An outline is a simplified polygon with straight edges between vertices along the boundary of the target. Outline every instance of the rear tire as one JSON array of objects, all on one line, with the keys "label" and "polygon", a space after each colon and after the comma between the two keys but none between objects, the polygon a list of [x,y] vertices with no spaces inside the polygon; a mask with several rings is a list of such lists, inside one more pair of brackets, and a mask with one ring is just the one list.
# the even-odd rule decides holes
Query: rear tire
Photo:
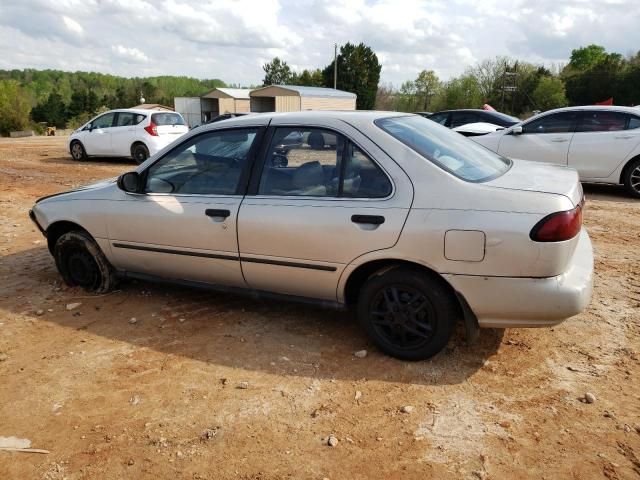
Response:
[{"label": "rear tire", "polygon": [[117,280],[114,270],[96,243],[87,232],[79,231],[73,231],[63,234],[56,242],[54,248],[54,256],[57,267],[66,284],[70,286],[79,286],[90,292],[103,293],[110,291],[115,287]]},{"label": "rear tire", "polygon": [[139,164],[143,163],[149,156],[149,150],[143,143],[138,143],[132,146],[131,152],[133,159]]},{"label": "rear tire", "polygon": [[73,141],[70,146],[70,152],[73,159],[77,161],[83,161],[87,159],[86,151],[80,141]]},{"label": "rear tire", "polygon": [[396,267],[389,269],[384,269],[372,275],[361,289],[358,301],[358,319],[373,342],[385,353],[399,359],[414,361],[427,359],[435,355],[446,346],[452,334],[456,321],[459,316],[459,307],[451,293],[441,282],[414,268]]},{"label": "rear tire", "polygon": [[633,197],[640,198],[640,158],[634,161],[626,168],[625,173],[624,179],[623,179],[625,187],[628,193]]}]

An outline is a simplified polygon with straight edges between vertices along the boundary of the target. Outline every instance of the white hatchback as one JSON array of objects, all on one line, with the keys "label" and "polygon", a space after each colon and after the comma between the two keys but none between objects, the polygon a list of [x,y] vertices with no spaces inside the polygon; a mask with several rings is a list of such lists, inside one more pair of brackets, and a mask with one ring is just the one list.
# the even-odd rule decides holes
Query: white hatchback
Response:
[{"label": "white hatchback", "polygon": [[120,109],[106,112],[94,118],[72,133],[69,138],[69,150],[74,160],[85,160],[88,156],[121,157],[131,157],[140,164],[150,156],[156,153],[189,131],[183,118],[179,113],[160,110],[136,109]]},{"label": "white hatchback", "polygon": [[630,195],[640,198],[640,109],[633,107],[599,106],[584,106],[558,109],[549,111],[501,131],[471,138],[475,141],[508,158],[546,162],[569,166],[577,170],[581,181],[591,183],[624,184]]}]

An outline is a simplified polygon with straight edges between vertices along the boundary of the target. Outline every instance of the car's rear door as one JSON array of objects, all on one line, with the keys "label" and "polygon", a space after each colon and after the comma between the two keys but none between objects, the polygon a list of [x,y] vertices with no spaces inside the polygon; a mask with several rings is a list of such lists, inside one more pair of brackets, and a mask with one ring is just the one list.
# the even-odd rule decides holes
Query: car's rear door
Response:
[{"label": "car's rear door", "polygon": [[112,147],[111,138],[113,123],[115,119],[115,112],[108,112],[98,117],[92,121],[90,129],[86,131],[82,141],[84,147],[87,154],[92,156],[107,155],[107,156],[112,155]]},{"label": "car's rear door", "polygon": [[117,112],[115,120],[111,130],[111,144],[112,154],[118,156],[127,156],[131,155],[131,148],[135,135],[135,125],[138,115],[132,112]]},{"label": "car's rear door", "polygon": [[539,117],[523,124],[521,134],[513,134],[509,132],[502,136],[498,148],[498,153],[509,158],[545,162],[563,165],[567,165],[569,149],[577,123],[578,111],[563,111]]},{"label": "car's rear door", "polygon": [[367,252],[392,247],[399,237],[413,198],[412,185],[405,173],[371,141],[359,132],[343,122],[327,120],[315,125],[295,125],[275,117],[272,121],[261,159],[256,165],[248,194],[240,208],[238,224],[239,245],[243,274],[249,286],[255,289],[297,296],[312,297],[335,301],[338,280],[345,266]]},{"label": "car's rear door", "polygon": [[568,165],[578,170],[582,179],[595,179],[609,177],[637,145],[640,140],[640,117],[633,116],[626,113],[602,110],[586,110],[581,113],[579,125],[570,145]]},{"label": "car's rear door", "polygon": [[247,126],[242,128],[210,130],[191,137],[176,146],[146,170],[143,174],[145,186],[141,194],[122,193],[114,202],[107,218],[109,238],[115,266],[120,270],[175,279],[243,287],[245,283],[242,276],[238,254],[237,225],[238,210],[243,197],[256,147],[259,143],[264,128]]}]

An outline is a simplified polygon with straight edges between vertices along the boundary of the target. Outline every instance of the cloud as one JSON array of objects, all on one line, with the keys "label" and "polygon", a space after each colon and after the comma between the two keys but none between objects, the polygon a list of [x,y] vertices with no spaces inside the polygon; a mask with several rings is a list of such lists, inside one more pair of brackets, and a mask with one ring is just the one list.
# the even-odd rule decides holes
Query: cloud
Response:
[{"label": "cloud", "polygon": [[149,58],[142,51],[137,48],[131,47],[130,48],[120,45],[112,46],[112,50],[116,56],[122,59],[135,62],[148,62]]},{"label": "cloud", "polygon": [[365,43],[375,50],[383,64],[382,81],[398,85],[405,80],[415,78],[421,69],[433,69],[443,79],[462,73],[468,65],[485,58],[506,55],[548,65],[567,61],[572,49],[593,43],[624,54],[640,46],[640,11],[635,0],[564,0],[510,1],[507,9],[503,0],[449,0],[247,0],[204,2],[196,0],[21,0],[1,0],[0,8],[0,68],[60,68],[68,70],[90,70],[126,76],[142,76],[168,74],[220,79],[245,85],[259,84],[263,76],[262,64],[277,55],[296,68],[323,68],[333,59],[333,43]]}]

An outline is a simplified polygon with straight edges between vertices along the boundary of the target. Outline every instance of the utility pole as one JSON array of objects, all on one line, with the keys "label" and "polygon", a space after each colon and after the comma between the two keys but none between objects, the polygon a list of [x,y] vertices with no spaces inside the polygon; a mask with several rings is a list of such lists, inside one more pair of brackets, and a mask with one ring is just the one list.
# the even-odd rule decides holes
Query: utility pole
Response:
[{"label": "utility pole", "polygon": [[337,89],[337,43],[334,43],[334,89]]}]

